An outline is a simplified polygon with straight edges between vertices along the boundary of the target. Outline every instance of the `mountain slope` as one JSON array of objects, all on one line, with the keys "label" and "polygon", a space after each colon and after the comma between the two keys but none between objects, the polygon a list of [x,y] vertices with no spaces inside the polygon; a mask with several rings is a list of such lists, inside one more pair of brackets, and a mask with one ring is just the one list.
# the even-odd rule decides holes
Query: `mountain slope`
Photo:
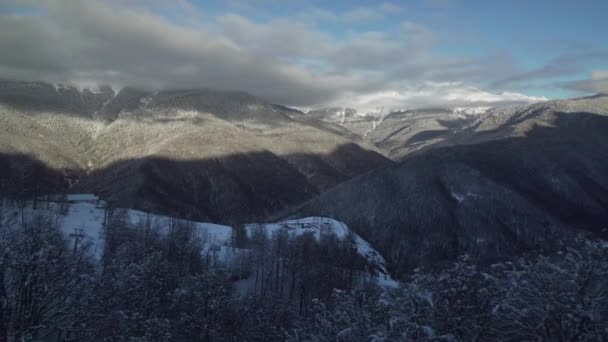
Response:
[{"label": "mountain slope", "polygon": [[[101,261],[104,251],[105,239],[104,222],[108,217],[107,205],[92,194],[67,194],[63,203],[60,199],[51,198],[47,201],[41,201],[36,209],[28,205],[24,209],[25,222],[35,222],[37,216],[51,218],[66,237],[72,241],[74,233],[81,234],[79,244],[90,244],[90,251],[94,260]],[[257,229],[261,229],[270,240],[279,231],[284,230],[290,238],[310,233],[318,242],[324,235],[332,235],[341,240],[351,239],[352,248],[370,264],[370,268],[385,285],[391,283],[383,257],[364,240],[353,232],[343,223],[330,218],[318,217],[309,217],[298,220],[290,220],[271,223],[250,223],[243,226],[244,230],[250,239],[255,234]],[[166,234],[170,227],[178,225],[192,227],[194,235],[201,239],[203,253],[212,260],[213,265],[226,267],[228,263],[243,250],[234,247],[233,240],[235,234],[234,227],[209,223],[176,219],[172,217],[152,214],[136,210],[123,208],[112,208],[113,215],[123,216],[126,223],[132,226],[149,227]],[[20,225],[20,208],[7,204],[0,207],[0,226]]]},{"label": "mountain slope", "polygon": [[361,137],[365,137],[373,131],[382,119],[381,117],[376,117],[372,115],[364,114],[359,114],[356,110],[349,108],[334,107],[332,108],[326,108],[309,111],[306,116],[317,120],[341,126]]},{"label": "mountain slope", "polygon": [[449,138],[475,119],[477,115],[456,112],[448,109],[424,109],[390,113],[382,121],[375,129],[371,131],[367,137],[370,142],[387,151],[388,155],[395,159],[401,159],[413,152],[422,150],[435,145]]},{"label": "mountain slope", "polygon": [[393,271],[400,275],[418,266],[453,259],[460,254],[467,253],[482,260],[490,260],[534,249],[551,249],[577,231],[585,230],[604,235],[608,220],[608,97],[536,104],[524,109],[506,110],[482,117],[467,129],[472,130],[467,144],[434,149],[408,157],[400,164],[363,175],[340,185],[305,204],[293,216],[315,214],[333,217],[344,222],[369,241],[384,255]]},{"label": "mountain slope", "polygon": [[71,187],[80,191],[100,193],[115,204],[152,209],[170,214],[220,222],[258,220],[300,203],[354,176],[392,163],[379,150],[355,136],[334,126],[306,118],[301,112],[268,103],[245,93],[210,90],[191,90],[148,92],[125,87],[116,93],[106,86],[94,91],[36,83],[2,81],[0,87],[0,149],[5,158],[4,179],[19,172],[8,172],[16,155],[39,161],[55,173],[72,175]]}]

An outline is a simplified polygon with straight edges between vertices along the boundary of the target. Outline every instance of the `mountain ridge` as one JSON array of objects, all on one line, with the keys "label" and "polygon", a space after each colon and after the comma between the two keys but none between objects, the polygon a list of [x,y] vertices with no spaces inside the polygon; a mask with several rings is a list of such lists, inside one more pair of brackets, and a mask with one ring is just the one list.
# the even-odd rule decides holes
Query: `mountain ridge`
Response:
[{"label": "mountain ridge", "polygon": [[[80,94],[76,88],[62,88],[43,83],[32,84],[33,92],[22,82],[6,82],[0,85],[0,122],[4,123],[0,137],[0,151],[11,155],[29,155],[54,169],[67,170],[79,176],[79,189],[89,191],[93,189],[103,194],[111,193],[95,185],[91,179],[105,179],[106,184],[120,184],[129,179],[132,186],[120,188],[111,187],[113,198],[119,202],[140,205],[146,203],[141,194],[160,184],[165,184],[163,192],[193,177],[190,171],[178,166],[180,162],[199,161],[196,172],[224,184],[227,180],[236,193],[250,194],[246,203],[253,204],[258,198],[268,198],[260,202],[278,210],[298,203],[271,198],[272,188],[257,187],[274,174],[284,175],[283,183],[294,182],[302,187],[290,189],[297,194],[289,197],[302,201],[355,175],[392,163],[377,148],[338,127],[308,119],[301,112],[281,106],[270,104],[247,93],[201,90],[146,92],[125,87],[115,94],[110,91],[94,94],[86,89]],[[247,217],[244,213],[210,211],[215,219],[261,219],[260,215]],[[218,171],[241,170],[250,176],[244,180],[234,173]],[[104,97],[89,107],[88,96]],[[174,169],[167,169],[163,160],[175,160]],[[172,202],[176,199],[158,198],[155,207],[162,207],[162,201]],[[189,215],[204,215],[208,208],[199,208]],[[233,207],[226,202],[216,208]]]},{"label": "mountain ridge", "polygon": [[525,109],[496,112],[497,117],[483,116],[467,129],[468,138],[464,143],[433,147],[419,153],[408,154],[400,163],[356,177],[313,199],[285,216],[296,217],[312,212],[341,220],[367,240],[384,255],[395,274],[402,275],[417,267],[455,259],[458,255],[466,253],[480,260],[490,260],[530,250],[551,250],[577,232],[589,232],[605,237],[608,220],[608,142],[605,134],[608,130],[608,99],[601,97],[592,99],[560,101],[534,105]]}]

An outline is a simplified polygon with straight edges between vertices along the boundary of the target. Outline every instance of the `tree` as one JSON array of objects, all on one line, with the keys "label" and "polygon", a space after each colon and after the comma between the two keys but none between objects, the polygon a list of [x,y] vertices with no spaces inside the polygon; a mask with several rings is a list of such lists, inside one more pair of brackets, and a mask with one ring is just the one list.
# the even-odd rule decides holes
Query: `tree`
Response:
[{"label": "tree", "polygon": [[86,245],[82,246],[75,255],[67,249],[67,242],[48,217],[38,215],[32,218],[31,222],[24,225],[13,225],[4,228],[0,241],[0,322],[0,334],[2,340],[11,341],[30,339],[44,340],[51,338],[64,339],[87,316],[78,311],[81,302],[88,296],[88,290],[91,286],[93,266],[89,258],[90,254]]},{"label": "tree", "polygon": [[492,310],[496,318],[494,333],[498,336],[509,336],[518,339],[557,340],[563,341],[594,340],[602,336],[608,337],[608,250],[597,243],[579,240],[577,248],[570,247],[556,256],[541,256],[534,260],[519,259],[507,273],[507,278],[497,283],[506,293],[503,300]]},{"label": "tree", "polygon": [[229,320],[230,292],[230,287],[224,275],[216,272],[207,272],[181,277],[177,288],[171,294],[170,316],[173,323],[173,336],[177,339],[193,339],[203,341],[208,341],[216,339],[224,333],[223,328],[224,321]]}]

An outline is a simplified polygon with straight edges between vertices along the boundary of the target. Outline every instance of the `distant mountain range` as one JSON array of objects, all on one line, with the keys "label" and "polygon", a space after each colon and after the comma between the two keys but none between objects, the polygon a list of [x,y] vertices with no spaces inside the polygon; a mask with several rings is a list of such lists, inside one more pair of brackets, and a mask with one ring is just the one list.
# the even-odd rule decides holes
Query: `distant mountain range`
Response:
[{"label": "distant mountain range", "polygon": [[[443,260],[447,261],[465,253],[482,261],[488,261],[528,251],[552,250],[579,231],[608,236],[608,103],[606,96],[550,102],[491,110],[482,115],[449,121],[440,120],[441,112],[421,113],[419,121],[415,113],[393,113],[380,124],[395,131],[384,140],[394,143],[393,155],[403,160],[399,164],[376,170],[341,184],[307,203],[293,213],[295,217],[312,214],[326,215],[345,222],[383,253],[394,273],[401,275],[420,265],[431,265]],[[410,153],[420,144],[425,148],[423,152]],[[443,126],[424,130],[432,124]],[[454,117],[451,112],[443,112],[447,117]]]}]

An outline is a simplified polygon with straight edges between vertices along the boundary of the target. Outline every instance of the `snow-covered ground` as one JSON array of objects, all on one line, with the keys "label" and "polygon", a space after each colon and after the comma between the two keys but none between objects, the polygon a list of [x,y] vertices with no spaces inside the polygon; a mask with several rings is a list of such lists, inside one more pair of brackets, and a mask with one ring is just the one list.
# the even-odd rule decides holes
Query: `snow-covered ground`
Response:
[{"label": "snow-covered ground", "polygon": [[[269,236],[282,229],[286,229],[290,236],[296,236],[308,233],[312,234],[318,239],[324,234],[332,234],[340,239],[344,239],[348,237],[350,230],[345,223],[330,218],[322,217],[309,217],[300,219],[283,221],[275,223],[261,224],[249,224],[244,227],[250,237],[255,227],[263,227]],[[384,275],[388,275],[384,258],[366,241],[356,234],[353,234],[353,243],[359,254],[363,256],[377,267],[378,271]]]},{"label": "snow-covered ground", "polygon": [[[67,197],[66,209],[63,214],[59,214],[61,204],[57,202],[39,202],[36,211],[31,207],[25,208],[25,217],[32,217],[36,214],[44,214],[51,215],[56,220],[61,230],[71,239],[73,234],[77,233],[83,235],[81,242],[92,244],[94,256],[99,260],[102,256],[104,247],[103,226],[105,211],[105,203],[92,194],[72,194]],[[301,219],[283,221],[275,223],[253,223],[245,225],[245,229],[249,237],[256,226],[264,229],[269,237],[281,229],[286,229],[291,237],[311,232],[318,240],[323,234],[332,234],[341,239],[347,238],[350,233],[349,228],[343,223],[330,218],[318,217],[309,217]],[[216,261],[224,262],[230,260],[233,254],[243,252],[231,247],[233,228],[229,226],[194,221],[178,220],[194,227],[196,233],[204,243],[203,252],[213,256]],[[379,283],[388,286],[395,284],[387,272],[384,258],[366,241],[356,234],[352,234],[353,244],[357,251],[374,265],[379,274],[377,278]],[[168,227],[175,218],[147,213],[142,211],[130,209],[114,209],[125,211],[127,220],[132,224],[148,222],[154,227]],[[18,208],[5,206],[3,216],[6,223],[12,218],[17,223],[20,219],[20,213]]]},{"label": "snow-covered ground", "polygon": [[[66,206],[67,210],[64,214],[60,214],[60,202],[40,202],[36,211],[29,207],[25,209],[25,217],[32,217],[36,214],[51,215],[57,222],[60,229],[68,236],[77,232],[84,234],[82,242],[91,242],[95,257],[101,259],[104,244],[103,231],[103,224],[105,212],[104,207],[105,203],[93,195],[87,194],[73,194],[68,196]],[[230,242],[232,227],[217,224],[178,220],[193,224],[196,233],[208,246],[217,245],[225,245]],[[142,211],[130,209],[124,209],[129,223],[136,224],[150,220],[151,225],[155,227],[168,227],[174,218],[167,216],[150,214]],[[13,217],[20,221],[19,208],[5,208],[5,213],[3,217],[7,220]]]}]

